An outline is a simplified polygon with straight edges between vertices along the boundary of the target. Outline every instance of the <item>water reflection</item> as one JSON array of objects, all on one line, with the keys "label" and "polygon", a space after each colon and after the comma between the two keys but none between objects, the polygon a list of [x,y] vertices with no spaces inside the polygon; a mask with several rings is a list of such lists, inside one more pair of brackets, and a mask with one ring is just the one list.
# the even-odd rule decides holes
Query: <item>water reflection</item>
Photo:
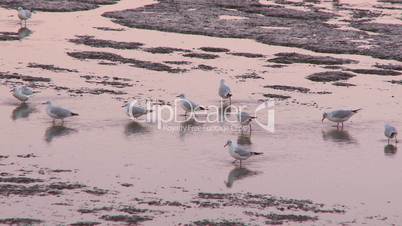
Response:
[{"label": "water reflection", "polygon": [[251,139],[251,135],[249,133],[245,133],[241,132],[238,137],[237,142],[237,144],[242,145],[250,145],[252,144]]},{"label": "water reflection", "polygon": [[226,187],[230,188],[232,187],[234,182],[237,180],[243,179],[247,177],[254,176],[260,173],[261,172],[253,171],[252,171],[244,167],[235,167],[229,172],[227,180],[225,183]]},{"label": "water reflection", "polygon": [[223,103],[218,109],[218,115],[219,113],[218,118],[219,116],[218,121],[220,122],[224,122],[228,121],[226,120],[231,114],[231,109],[230,105],[226,105]]},{"label": "water reflection", "polygon": [[386,146],[385,144],[384,150],[384,154],[388,156],[391,156],[396,154],[397,150],[397,146],[396,146],[392,144],[387,144]]},{"label": "water reflection", "polygon": [[45,134],[45,141],[49,143],[55,138],[69,135],[69,134],[77,132],[77,130],[75,129],[69,128],[62,125],[53,125],[46,129]]},{"label": "water reflection", "polygon": [[183,122],[181,124],[180,122],[179,133],[180,137],[182,137],[186,135],[188,133],[196,130],[197,127],[199,127],[200,123],[198,123],[196,119],[193,117],[192,117]]},{"label": "water reflection", "polygon": [[15,108],[12,112],[11,118],[14,120],[16,120],[22,118],[28,118],[31,113],[35,111],[35,108],[26,103],[21,103],[20,105]]},{"label": "water reflection", "polygon": [[125,127],[125,128],[124,132],[126,136],[129,136],[135,134],[139,134],[143,133],[148,132],[147,128],[145,127],[140,123],[135,121],[130,121]]},{"label": "water reflection", "polygon": [[330,129],[332,130],[324,131],[323,129],[322,133],[323,139],[326,141],[330,141],[338,143],[354,144],[358,142],[350,135],[348,131],[336,129]]},{"label": "water reflection", "polygon": [[21,27],[17,32],[18,34],[19,40],[21,40],[31,35],[32,33],[33,32],[29,29],[25,27]]}]

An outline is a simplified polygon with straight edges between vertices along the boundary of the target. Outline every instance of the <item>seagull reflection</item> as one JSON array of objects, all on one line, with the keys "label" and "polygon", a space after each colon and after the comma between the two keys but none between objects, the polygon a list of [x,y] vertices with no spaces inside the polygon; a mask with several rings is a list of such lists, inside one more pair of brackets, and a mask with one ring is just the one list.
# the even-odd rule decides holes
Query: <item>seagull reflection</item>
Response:
[{"label": "seagull reflection", "polygon": [[15,108],[12,112],[12,114],[11,118],[14,120],[16,120],[22,118],[28,118],[30,114],[34,112],[35,110],[35,108],[26,103],[21,103],[20,105]]},{"label": "seagull reflection", "polygon": [[45,138],[46,142],[50,143],[54,138],[59,137],[66,136],[72,133],[78,132],[77,131],[76,129],[68,128],[62,125],[53,125],[49,127],[48,127],[45,132]]},{"label": "seagull reflection", "polygon": [[241,132],[238,137],[237,142],[237,144],[242,145],[249,145],[253,144],[251,142],[251,138],[250,134]]},{"label": "seagull reflection", "polygon": [[353,144],[358,142],[350,135],[348,131],[335,129],[332,129],[327,131],[322,131],[322,135],[324,140],[326,141],[328,140],[337,143],[342,143]]},{"label": "seagull reflection", "polygon": [[126,136],[129,136],[135,134],[139,134],[143,133],[148,132],[147,128],[142,125],[138,122],[134,121],[132,121],[126,125],[125,128],[124,132]]},{"label": "seagull reflection", "polygon": [[387,144],[386,146],[385,144],[384,150],[384,154],[388,156],[392,156],[392,155],[396,154],[397,150],[397,146],[396,146],[392,144]]},{"label": "seagull reflection", "polygon": [[18,33],[19,40],[21,40],[31,35],[32,33],[33,32],[29,29],[25,27],[21,27],[18,31],[17,33]]},{"label": "seagull reflection", "polygon": [[218,108],[219,117],[218,115],[219,119],[219,122],[225,122],[228,116],[230,116],[230,114],[232,106],[224,103]]},{"label": "seagull reflection", "polygon": [[232,187],[234,182],[237,180],[243,179],[247,177],[254,176],[260,174],[260,172],[254,171],[252,171],[244,167],[235,167],[229,172],[227,181],[225,181],[225,183],[226,187],[230,188]]},{"label": "seagull reflection", "polygon": [[199,126],[201,124],[197,122],[195,118],[191,117],[191,118],[181,123],[180,124],[179,133],[182,138],[186,134],[191,131],[195,131],[195,128]]}]

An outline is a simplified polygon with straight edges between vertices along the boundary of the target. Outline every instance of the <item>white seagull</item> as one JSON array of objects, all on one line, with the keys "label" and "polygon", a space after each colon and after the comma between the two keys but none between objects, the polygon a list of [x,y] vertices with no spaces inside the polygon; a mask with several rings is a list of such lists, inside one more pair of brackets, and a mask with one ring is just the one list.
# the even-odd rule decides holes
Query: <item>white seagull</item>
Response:
[{"label": "white seagull", "polygon": [[25,21],[25,25],[26,27],[27,20],[30,19],[32,14],[31,11],[21,8],[23,7],[18,7],[18,16],[21,22],[21,26],[22,26],[22,22]]},{"label": "white seagull", "polygon": [[177,96],[179,99],[179,103],[182,108],[185,112],[185,116],[186,116],[188,112],[192,112],[202,110],[206,110],[206,108],[195,103],[187,98],[186,98],[184,94],[181,94]]},{"label": "white seagull", "polygon": [[63,123],[65,118],[71,117],[74,116],[78,116],[78,114],[76,113],[74,113],[69,110],[59,107],[53,105],[51,101],[48,101],[43,104],[47,104],[47,113],[52,119],[53,117],[53,122],[55,122],[55,120],[60,119],[62,122]]},{"label": "white seagull", "polygon": [[229,105],[231,105],[231,100],[232,94],[229,86],[225,84],[224,78],[220,80],[220,85],[218,91],[219,96],[223,99],[229,99]]},{"label": "white seagull", "polygon": [[250,133],[251,131],[251,121],[257,117],[253,116],[250,116],[250,114],[246,112],[239,112],[238,115],[238,120],[241,126],[242,129],[244,125],[245,126],[247,126],[248,125],[250,129]]},{"label": "white seagull", "polygon": [[27,100],[34,94],[32,90],[29,87],[25,86],[18,86],[12,90],[13,94],[14,97],[23,102],[29,101]]},{"label": "white seagull", "polygon": [[126,114],[130,117],[133,118],[137,118],[148,113],[152,112],[152,110],[148,110],[140,106],[138,106],[136,101],[132,101],[122,106],[125,107]]},{"label": "white seagull", "polygon": [[242,162],[242,160],[246,160],[252,156],[255,155],[260,155],[264,153],[257,152],[253,152],[246,149],[234,143],[230,140],[228,140],[224,147],[229,146],[229,154],[236,160],[232,163],[235,163],[238,159],[240,162],[240,166]]},{"label": "white seagull", "polygon": [[343,123],[348,120],[355,114],[362,109],[357,109],[355,110],[338,110],[330,112],[324,112],[323,115],[322,122],[326,119],[331,120],[329,121],[335,122],[337,123],[337,127],[339,127],[339,123],[341,123],[343,129]]},{"label": "white seagull", "polygon": [[384,133],[385,135],[388,139],[388,143],[391,141],[389,140],[395,138],[395,142],[398,143],[397,136],[398,133],[397,132],[396,128],[388,124],[385,125],[385,129]]}]

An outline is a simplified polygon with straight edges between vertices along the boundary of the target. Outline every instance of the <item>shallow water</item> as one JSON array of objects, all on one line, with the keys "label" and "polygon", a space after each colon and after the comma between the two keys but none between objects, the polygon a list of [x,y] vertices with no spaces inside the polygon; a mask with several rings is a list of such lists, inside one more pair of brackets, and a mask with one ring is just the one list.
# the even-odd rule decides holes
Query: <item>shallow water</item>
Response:
[{"label": "shallow water", "polygon": [[[185,58],[178,54],[152,54],[139,50],[102,49],[73,44],[66,40],[77,35],[93,35],[98,38],[120,41],[134,41],[143,43],[148,47],[164,46],[191,49],[207,46],[228,48],[232,51],[260,53],[272,58],[275,53],[293,51],[315,55],[327,55],[359,60],[359,65],[346,65],[351,68],[366,68],[378,63],[396,63],[364,56],[321,54],[294,48],[263,45],[250,40],[216,38],[125,28],[125,31],[101,31],[92,27],[122,27],[99,15],[103,12],[130,8],[152,3],[152,1],[122,1],[117,4],[86,12],[62,13],[35,13],[28,27],[33,33],[20,41],[0,42],[0,70],[52,78],[51,84],[72,88],[104,86],[86,83],[79,75],[107,75],[139,81],[132,87],[122,88],[129,94],[120,96],[124,99],[137,98],[142,101],[147,98],[172,102],[177,94],[186,93],[188,97],[204,105],[218,104],[217,89],[218,81],[223,77],[233,89],[233,105],[247,105],[251,112],[259,105],[264,93],[275,93],[293,96],[290,100],[275,102],[275,132],[271,133],[254,124],[251,137],[240,134],[238,130],[222,131],[207,131],[210,126],[222,128],[220,123],[182,125],[175,123],[168,124],[173,131],[161,130],[156,123],[138,123],[128,119],[121,107],[122,101],[115,96],[106,94],[98,95],[69,96],[66,92],[43,88],[26,106],[21,106],[9,93],[10,85],[0,86],[0,120],[1,154],[11,156],[7,159],[0,160],[2,171],[21,176],[21,169],[34,170],[29,175],[44,178],[39,169],[70,169],[74,172],[58,174],[57,178],[115,191],[114,195],[96,197],[104,206],[122,203],[135,197],[151,197],[143,192],[155,192],[157,196],[169,200],[185,200],[200,192],[243,192],[260,193],[299,199],[308,199],[331,206],[337,204],[346,205],[346,214],[321,214],[319,223],[334,224],[356,220],[356,224],[384,225],[401,224],[402,199],[399,193],[402,189],[402,160],[399,152],[387,144],[383,134],[383,124],[388,122],[400,127],[401,108],[400,103],[402,92],[399,86],[384,81],[401,78],[370,75],[359,75],[347,81],[358,86],[348,88],[313,82],[303,78],[312,73],[326,70],[317,65],[293,64],[283,68],[268,68],[266,59],[252,59],[219,53],[220,57],[214,60]],[[87,194],[73,193],[70,197],[36,196],[31,199],[16,196],[0,197],[2,218],[20,216],[45,219],[50,223],[61,223],[92,219],[91,215],[80,215],[74,210],[94,203]],[[220,68],[217,72],[194,70],[181,74],[171,74],[136,68],[121,64],[114,66],[99,65],[96,61],[77,61],[64,53],[73,50],[93,50],[117,53],[123,56],[158,62],[169,60],[188,60],[198,64],[202,63]],[[188,209],[177,215],[166,215],[147,224],[159,224],[166,221],[172,224],[185,223],[195,219],[222,217],[232,218],[239,210],[227,209],[221,211]],[[231,158],[223,146],[228,139],[249,145],[251,150],[265,154],[246,161],[241,169],[234,165]],[[49,99],[79,113],[80,117],[68,119],[63,126],[52,125],[41,103]],[[339,131],[328,120],[321,124],[322,111],[337,108],[363,108]],[[0,31],[15,31],[19,29],[14,11],[0,9]],[[312,92],[327,91],[333,94],[318,94],[290,92],[267,89],[263,85],[286,85],[308,87]],[[25,67],[29,63],[50,64],[76,70],[80,73],[55,72]],[[234,76],[256,71],[263,79],[240,81]],[[22,159],[15,156],[34,152],[36,158]],[[50,205],[58,202],[67,202],[73,206]],[[120,183],[131,183],[133,187],[122,187]],[[183,188],[189,192],[179,192],[175,187]],[[364,0],[355,6],[366,5]],[[265,118],[265,113],[260,113],[258,117]],[[191,130],[180,131],[183,126]]]}]

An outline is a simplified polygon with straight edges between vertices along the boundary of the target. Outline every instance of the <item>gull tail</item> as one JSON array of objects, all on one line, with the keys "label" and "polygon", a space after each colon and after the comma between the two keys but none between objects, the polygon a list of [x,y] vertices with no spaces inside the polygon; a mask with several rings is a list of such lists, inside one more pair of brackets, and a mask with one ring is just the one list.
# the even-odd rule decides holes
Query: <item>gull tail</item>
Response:
[{"label": "gull tail", "polygon": [[230,93],[226,95],[227,98],[232,97],[232,93]]},{"label": "gull tail", "polygon": [[74,114],[72,111],[71,116],[79,116],[79,114],[75,113]]},{"label": "gull tail", "polygon": [[262,155],[264,153],[260,152],[251,152],[252,155]]},{"label": "gull tail", "polygon": [[198,109],[201,110],[207,110],[207,108],[202,106],[199,106]]},{"label": "gull tail", "polygon": [[353,110],[351,111],[354,113],[356,113],[360,111],[361,110],[362,110],[360,107],[359,109]]}]

